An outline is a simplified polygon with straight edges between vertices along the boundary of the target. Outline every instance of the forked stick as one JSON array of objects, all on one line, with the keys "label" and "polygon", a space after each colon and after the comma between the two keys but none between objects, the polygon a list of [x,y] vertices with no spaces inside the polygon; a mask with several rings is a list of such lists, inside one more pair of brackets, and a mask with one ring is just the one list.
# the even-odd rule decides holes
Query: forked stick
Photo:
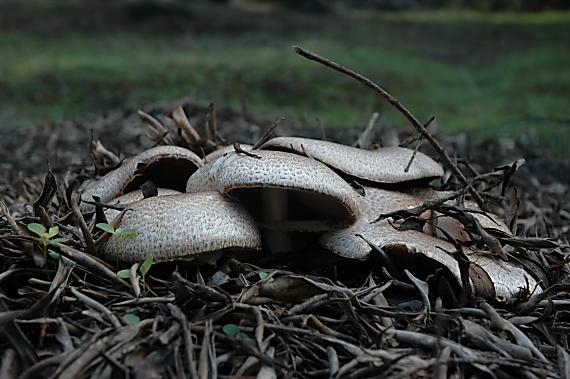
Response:
[{"label": "forked stick", "polygon": [[312,52],[306,50],[298,46],[293,46],[296,53],[310,60],[314,61],[355,79],[373,90],[389,102],[409,120],[414,127],[433,147],[439,155],[444,164],[448,165],[461,182],[466,186],[477,203],[483,207],[483,200],[479,194],[469,182],[439,143],[415,117],[408,109],[401,104],[399,100],[394,97],[378,85],[371,80],[351,70],[328,59],[322,57]]}]

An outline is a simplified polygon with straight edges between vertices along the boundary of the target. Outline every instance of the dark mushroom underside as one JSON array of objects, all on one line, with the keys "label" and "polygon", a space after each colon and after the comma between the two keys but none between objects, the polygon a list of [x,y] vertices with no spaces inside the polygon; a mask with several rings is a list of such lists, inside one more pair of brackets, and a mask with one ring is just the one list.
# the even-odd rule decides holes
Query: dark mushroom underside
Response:
[{"label": "dark mushroom underside", "polygon": [[197,167],[193,162],[183,159],[167,158],[163,158],[158,161],[145,165],[140,165],[135,173],[135,177],[128,183],[123,191],[125,193],[140,189],[141,185],[150,180],[159,187],[176,190],[180,192],[185,192],[187,180],[196,171]]},{"label": "dark mushroom underside", "polygon": [[351,225],[354,221],[354,216],[337,198],[304,190],[271,188],[239,188],[231,190],[229,194],[240,201],[244,207],[248,209],[260,227],[272,230],[285,231],[324,231]]}]

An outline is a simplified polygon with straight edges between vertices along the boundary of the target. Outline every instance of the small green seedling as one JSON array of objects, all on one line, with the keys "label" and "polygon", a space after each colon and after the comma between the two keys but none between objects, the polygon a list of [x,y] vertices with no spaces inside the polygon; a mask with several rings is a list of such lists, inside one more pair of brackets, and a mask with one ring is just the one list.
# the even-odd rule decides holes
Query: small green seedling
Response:
[{"label": "small green seedling", "polygon": [[124,269],[117,272],[117,276],[123,279],[129,279],[130,277],[130,270],[128,269]]},{"label": "small green seedling", "polygon": [[60,258],[60,254],[50,249],[48,249],[47,252],[48,256],[55,260],[59,260]]},{"label": "small green seedling", "polygon": [[138,236],[138,232],[134,229],[130,229],[126,228],[125,229],[121,228],[120,227],[115,229],[112,225],[105,223],[99,223],[95,226],[102,230],[113,235],[117,238],[130,239],[136,238]]},{"label": "small green seedling", "polygon": [[[146,275],[154,263],[154,259],[152,255],[150,253],[146,258],[144,262],[139,266],[139,271],[144,279]],[[130,269],[124,269],[117,272],[117,276],[124,279],[129,279],[130,277]]]},{"label": "small green seedling", "polygon": [[128,313],[122,316],[122,317],[125,322],[129,325],[138,325],[140,322],[141,321],[139,316],[136,315],[131,313]]},{"label": "small green seedling", "polygon": [[144,280],[145,277],[148,272],[152,266],[154,262],[153,256],[150,254],[149,254],[139,268],[139,270]]},{"label": "small green seedling", "polygon": [[115,228],[111,225],[106,223],[96,223],[96,227],[114,236],[115,237],[114,242],[114,249],[116,254],[119,249],[119,244],[123,241],[136,238],[138,235],[138,231],[134,229],[124,228],[119,227]]},{"label": "small green seedling", "polygon": [[224,324],[223,331],[227,336],[234,338],[237,337],[240,332],[240,330],[239,326],[235,324],[230,323],[225,325]]},{"label": "small green seedling", "polygon": [[40,237],[43,244],[46,248],[49,243],[63,243],[69,240],[68,238],[64,238],[60,237],[58,238],[54,238],[59,232],[59,227],[57,226],[51,227],[48,231],[42,224],[36,223],[31,223],[26,226],[29,230]]},{"label": "small green seedling", "polygon": [[246,333],[242,332],[239,326],[235,324],[231,323],[225,325],[224,324],[223,331],[228,337],[233,338],[238,338],[244,340],[250,340],[250,338]]},{"label": "small green seedling", "polygon": [[41,241],[43,257],[35,257],[34,260],[39,259],[38,263],[40,266],[44,266],[46,255],[48,255],[55,260],[59,259],[59,253],[47,248],[50,243],[63,243],[69,240],[68,238],[59,237],[55,238],[59,232],[59,226],[50,227],[48,231],[42,224],[36,223],[31,223],[27,225],[28,229],[39,237]]},{"label": "small green seedling", "polygon": [[59,237],[55,238],[59,232],[59,226],[50,227],[48,231],[42,224],[36,223],[31,223],[27,225],[28,230],[40,237],[42,245],[42,249],[44,256],[48,254],[54,259],[59,259],[59,254],[47,248],[50,243],[63,243],[68,241],[68,238]]}]

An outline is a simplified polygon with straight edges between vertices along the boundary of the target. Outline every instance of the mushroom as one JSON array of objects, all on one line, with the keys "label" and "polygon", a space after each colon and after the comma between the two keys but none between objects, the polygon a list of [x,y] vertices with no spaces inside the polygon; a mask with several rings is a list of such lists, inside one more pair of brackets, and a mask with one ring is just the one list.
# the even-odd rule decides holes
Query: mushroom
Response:
[{"label": "mushroom", "polygon": [[274,230],[289,231],[322,231],[351,225],[356,221],[358,208],[357,194],[350,185],[329,168],[315,160],[289,153],[276,151],[256,151],[249,154],[230,152],[199,169],[189,178],[186,189],[190,193],[211,190],[217,190],[237,198],[250,211],[261,226]]},{"label": "mushroom", "polygon": [[[142,200],[144,197],[142,190],[135,190],[120,196],[108,202],[108,204],[116,206],[121,205],[125,205]],[[104,210],[104,213],[107,220],[112,220],[120,214],[120,210],[109,208]],[[169,195],[180,194],[181,192],[175,190],[164,188],[157,188],[158,192],[157,196],[165,196]]]},{"label": "mushroom", "polygon": [[398,147],[387,147],[374,150],[366,150],[327,141],[295,137],[276,137],[263,144],[260,149],[286,151],[311,157],[346,175],[377,183],[388,184],[435,178],[443,176],[443,169],[439,164],[425,154],[418,151],[407,173],[405,169],[415,151],[406,148]]},{"label": "mushroom", "polygon": [[234,200],[217,192],[204,192],[191,194],[178,194],[165,196],[151,197],[129,204],[129,210],[123,215],[120,225],[121,229],[133,229],[138,234],[132,238],[126,238],[116,234],[112,235],[102,248],[101,253],[104,258],[125,263],[142,262],[149,253],[158,262],[195,258],[229,249],[248,250],[260,250],[261,244],[259,232],[252,217]]},{"label": "mushroom", "polygon": [[[425,190],[412,194],[365,187],[366,196],[360,202],[360,217],[357,223],[351,227],[326,233],[318,240],[322,246],[343,257],[364,260],[368,259],[373,251],[372,245],[380,248],[401,267],[413,266],[420,271],[433,268],[433,265],[425,264],[431,262],[440,267],[444,267],[455,277],[457,286],[461,283],[459,267],[454,257],[448,253],[456,250],[454,246],[448,242],[417,230],[409,230],[399,231],[386,219],[371,223],[379,215],[420,205],[430,198],[445,196],[444,192]],[[479,295],[489,298],[498,297],[511,298],[528,285],[532,289],[537,285],[536,280],[521,267],[510,261],[502,261],[495,257],[479,254],[464,246],[463,250],[471,262],[470,274],[473,286]],[[448,230],[452,234],[458,232]]]},{"label": "mushroom", "polygon": [[94,208],[84,201],[92,201],[94,196],[98,196],[102,202],[107,202],[123,194],[138,189],[146,180],[151,180],[158,186],[183,191],[188,178],[202,163],[201,159],[191,151],[177,146],[159,146],[145,151],[126,161],[119,167],[89,185],[83,192],[81,198],[83,202],[82,211],[89,211]]}]

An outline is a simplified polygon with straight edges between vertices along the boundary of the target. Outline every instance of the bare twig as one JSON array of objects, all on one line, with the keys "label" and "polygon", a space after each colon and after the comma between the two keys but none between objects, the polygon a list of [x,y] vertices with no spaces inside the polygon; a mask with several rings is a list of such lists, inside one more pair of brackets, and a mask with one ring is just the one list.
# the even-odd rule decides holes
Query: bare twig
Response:
[{"label": "bare twig", "polygon": [[92,234],[87,225],[80,210],[78,203],[78,199],[81,198],[77,192],[70,197],[70,205],[75,221],[79,226],[81,230],[86,244],[87,252],[92,255],[95,255],[96,252],[95,245]]},{"label": "bare twig", "polygon": [[153,129],[154,129],[158,136],[159,135],[165,135],[169,134],[169,131],[163,126],[161,122],[154,117],[147,113],[141,110],[138,110],[137,114],[141,117],[142,121]]},{"label": "bare twig", "polygon": [[364,131],[360,135],[357,140],[353,145],[353,146],[361,148],[366,149],[370,148],[372,140],[374,128],[379,118],[379,112],[374,112],[369,120],[368,124]]},{"label": "bare twig", "polygon": [[183,106],[177,106],[173,111],[171,115],[176,125],[182,132],[182,133],[189,143],[197,143],[200,139],[198,132],[193,128],[188,119],[182,107]]},{"label": "bare twig", "polygon": [[[417,142],[412,155],[405,169],[404,168],[404,172],[408,172],[415,157],[423,140],[423,136],[421,134]],[[435,118],[433,115],[423,126],[427,128],[429,125]]]},{"label": "bare twig", "polygon": [[115,154],[104,146],[99,140],[95,141],[92,141],[91,148],[91,152],[94,157],[106,158],[110,161],[113,166],[117,166],[121,163],[121,159]]},{"label": "bare twig", "polygon": [[443,379],[448,378],[448,367],[450,359],[451,347],[447,346],[440,351],[435,364],[433,377],[439,379]]},{"label": "bare twig", "polygon": [[26,236],[27,234],[19,227],[14,219],[5,203],[1,200],[0,201],[0,216],[4,216],[7,220],[8,224],[14,233],[21,236]]},{"label": "bare twig", "polygon": [[254,145],[251,150],[256,150],[260,148],[269,138],[271,134],[281,121],[285,120],[285,117],[282,117],[277,120],[268,128]]},{"label": "bare twig", "polygon": [[235,152],[239,154],[243,154],[250,157],[259,159],[262,157],[258,155],[257,155],[243,149],[239,143],[235,142],[234,144],[234,148]]},{"label": "bare twig", "polygon": [[17,358],[16,351],[8,347],[4,352],[2,356],[2,359],[0,363],[0,377],[8,379],[16,378],[18,363]]},{"label": "bare twig", "polygon": [[486,302],[482,301],[478,306],[485,311],[489,316],[493,325],[499,329],[510,332],[509,333],[513,336],[516,341],[518,345],[522,346],[528,349],[538,358],[544,362],[548,363],[549,361],[528,337],[518,328],[510,322],[502,317],[500,315],[495,309]]},{"label": "bare twig", "polygon": [[131,266],[130,271],[129,280],[135,296],[135,298],[139,298],[141,291],[139,282],[138,269],[140,265],[139,263],[135,263]]},{"label": "bare twig", "polygon": [[179,307],[173,304],[168,304],[168,308],[173,316],[180,324],[183,330],[183,338],[185,346],[186,354],[186,361],[191,378],[198,378],[198,372],[195,361],[194,356],[194,345],[192,340],[190,326],[186,316]]},{"label": "bare twig", "polygon": [[112,271],[100,261],[94,257],[90,255],[60,243],[51,243],[50,245],[58,248],[62,255],[83,266],[94,274],[98,274],[115,284],[124,287],[131,288],[128,284],[122,280]]},{"label": "bare twig", "polygon": [[217,123],[215,107],[214,103],[210,103],[208,107],[208,115],[209,113],[208,122],[208,139],[213,141],[216,140],[217,134],[218,136]]},{"label": "bare twig", "polygon": [[[399,100],[394,97],[378,85],[369,79],[351,70],[328,59],[322,57],[312,52],[306,50],[298,46],[293,46],[295,52],[308,59],[314,61],[355,79],[373,90],[385,99],[406,117],[417,131],[431,144],[445,164],[451,168],[454,173],[463,184],[468,186],[469,182],[439,143],[414,116],[408,109],[401,104]],[[469,191],[477,203],[483,207],[483,200],[474,188],[469,185]]]},{"label": "bare twig", "polygon": [[122,325],[118,318],[106,307],[102,304],[86,295],[82,293],[73,287],[71,287],[71,291],[75,297],[83,303],[88,307],[93,309],[98,312],[102,313],[111,323],[115,328],[120,328]]}]

